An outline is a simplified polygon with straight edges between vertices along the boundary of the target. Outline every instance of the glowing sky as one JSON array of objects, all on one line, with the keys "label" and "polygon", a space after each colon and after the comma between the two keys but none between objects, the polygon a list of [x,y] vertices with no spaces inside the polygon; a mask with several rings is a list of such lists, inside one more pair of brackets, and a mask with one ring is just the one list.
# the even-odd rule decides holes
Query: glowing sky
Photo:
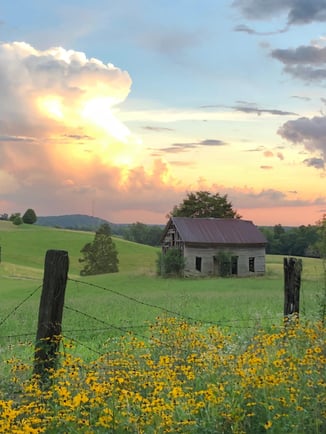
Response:
[{"label": "glowing sky", "polygon": [[326,0],[163,0],[68,0],[64,2],[12,0],[1,5],[0,12],[0,213],[22,212],[32,207],[37,215],[90,214],[117,223],[165,223],[167,214],[191,191],[204,190],[226,194],[239,214],[259,225],[289,225],[314,224],[326,211]]}]

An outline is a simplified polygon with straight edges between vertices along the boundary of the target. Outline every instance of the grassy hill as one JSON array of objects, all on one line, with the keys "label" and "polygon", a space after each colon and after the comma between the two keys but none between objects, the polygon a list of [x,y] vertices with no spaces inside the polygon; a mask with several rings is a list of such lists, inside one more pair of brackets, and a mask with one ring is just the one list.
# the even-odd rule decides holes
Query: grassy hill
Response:
[{"label": "grassy hill", "polygon": [[[4,274],[6,269],[15,268],[15,273],[19,276],[33,276],[43,269],[45,255],[47,250],[51,249],[68,251],[70,262],[69,270],[71,274],[78,274],[82,267],[77,260],[81,257],[80,251],[87,242],[91,242],[94,238],[94,233],[90,232],[77,231],[38,226],[39,225],[25,225],[15,226],[10,222],[0,221],[0,235],[1,257],[2,265],[0,271],[0,275]],[[119,267],[120,273],[134,273],[136,272],[152,274],[155,270],[155,263],[157,250],[149,246],[141,245],[117,238],[113,237],[115,243],[119,254]]]}]

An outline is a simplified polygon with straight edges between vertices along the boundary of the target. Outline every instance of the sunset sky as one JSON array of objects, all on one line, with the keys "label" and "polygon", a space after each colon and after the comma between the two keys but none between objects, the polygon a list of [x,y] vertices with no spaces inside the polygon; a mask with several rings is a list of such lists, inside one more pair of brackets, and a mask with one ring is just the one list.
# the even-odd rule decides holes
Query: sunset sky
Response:
[{"label": "sunset sky", "polygon": [[165,223],[167,214],[191,191],[205,190],[226,195],[240,215],[258,225],[314,225],[326,212],[326,0],[92,0],[38,1],[4,0],[0,7],[0,213],[24,212],[32,207],[37,215],[88,214],[117,223],[143,222],[148,224]]}]

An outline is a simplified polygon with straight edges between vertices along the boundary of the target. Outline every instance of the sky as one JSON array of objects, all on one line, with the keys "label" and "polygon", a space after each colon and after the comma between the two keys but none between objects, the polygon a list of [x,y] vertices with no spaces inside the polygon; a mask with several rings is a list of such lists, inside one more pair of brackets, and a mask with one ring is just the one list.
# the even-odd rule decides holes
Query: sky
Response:
[{"label": "sky", "polygon": [[0,213],[24,212],[31,207],[38,216],[72,214],[89,214],[116,223],[165,224],[170,211],[190,193],[203,190],[226,196],[241,217],[260,225],[294,226],[315,224],[326,212],[326,0],[68,0],[55,2],[47,0],[2,0],[0,7]]}]

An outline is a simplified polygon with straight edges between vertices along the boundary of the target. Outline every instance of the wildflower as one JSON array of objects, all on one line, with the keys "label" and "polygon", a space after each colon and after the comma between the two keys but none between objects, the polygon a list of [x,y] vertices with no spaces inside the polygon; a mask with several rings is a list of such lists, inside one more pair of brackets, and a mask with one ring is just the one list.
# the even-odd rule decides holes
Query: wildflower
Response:
[{"label": "wildflower", "polygon": [[264,425],[265,430],[267,430],[271,428],[273,423],[272,422],[271,420],[268,420]]}]

